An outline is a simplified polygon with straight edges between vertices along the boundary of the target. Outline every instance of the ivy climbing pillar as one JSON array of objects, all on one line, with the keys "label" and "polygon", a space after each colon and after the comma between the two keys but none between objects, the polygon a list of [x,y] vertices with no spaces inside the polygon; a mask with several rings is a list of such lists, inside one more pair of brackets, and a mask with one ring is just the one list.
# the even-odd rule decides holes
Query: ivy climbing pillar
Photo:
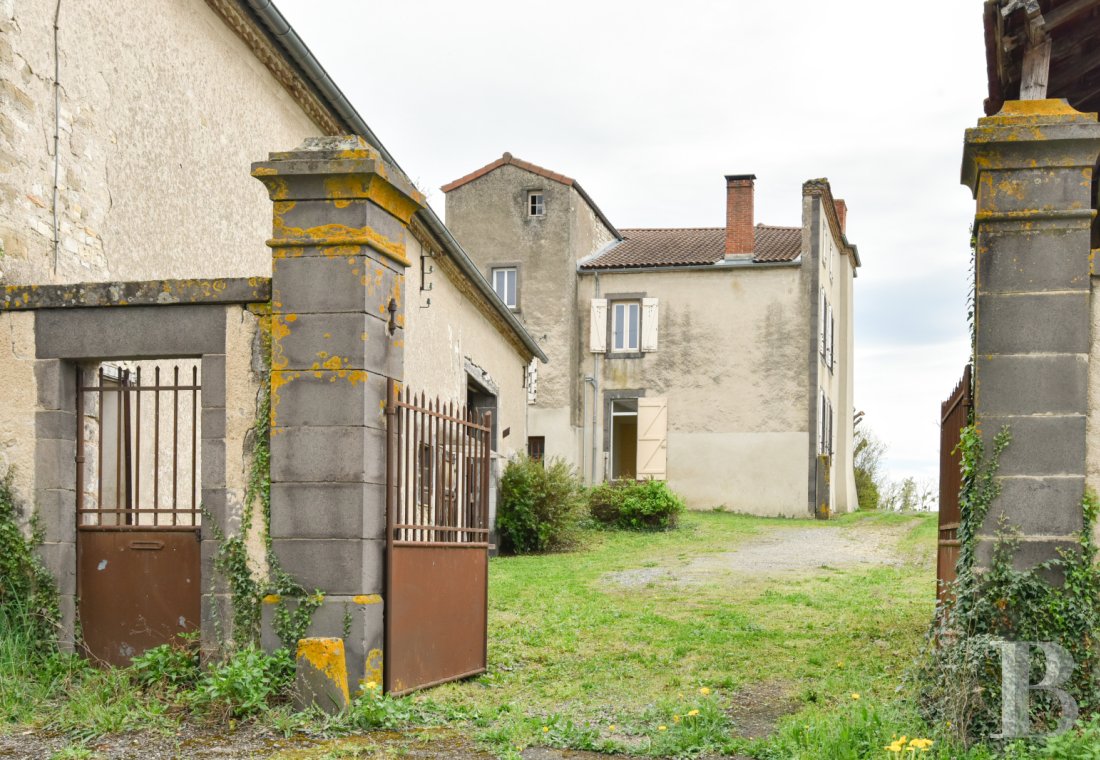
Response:
[{"label": "ivy climbing pillar", "polygon": [[[423,196],[360,137],[309,138],[296,150],[271,154],[268,161],[253,164],[252,175],[265,184],[273,204],[272,270],[271,473],[270,538],[281,593],[264,599],[264,646],[294,645],[299,635],[343,638],[352,690],[361,679],[381,682],[383,634],[382,601],[384,560],[386,443],[384,406],[388,378],[402,380],[406,225],[423,204]],[[319,603],[306,624],[289,625],[291,610]]]},{"label": "ivy climbing pillar", "polygon": [[1076,548],[1086,481],[1091,339],[1090,334],[1094,171],[1100,151],[1100,128],[1096,114],[1079,113],[1060,100],[1007,101],[998,115],[980,119],[976,128],[967,130],[961,178],[977,199],[975,230],[977,241],[976,278],[975,414],[988,455],[996,432],[1006,425],[1012,437],[995,475],[1000,489],[977,531],[975,553],[978,568],[989,566],[996,537],[1005,526],[1014,529],[1020,540],[1013,559],[1017,569],[1029,569],[1058,556],[1058,550]]}]

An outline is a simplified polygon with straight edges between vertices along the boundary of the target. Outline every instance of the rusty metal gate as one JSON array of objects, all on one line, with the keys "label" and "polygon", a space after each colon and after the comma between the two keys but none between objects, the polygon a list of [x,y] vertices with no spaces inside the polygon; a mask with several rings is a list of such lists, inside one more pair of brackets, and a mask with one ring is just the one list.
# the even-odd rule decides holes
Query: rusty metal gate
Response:
[{"label": "rusty metal gate", "polygon": [[385,691],[394,695],[484,672],[487,664],[487,597],[489,530],[488,525],[492,419],[489,412],[476,419],[468,408],[430,401],[407,390],[402,397],[391,379],[387,399],[387,521],[385,627],[383,678]]},{"label": "rusty metal gate", "polygon": [[958,537],[960,522],[959,492],[961,487],[960,454],[958,447],[961,432],[968,423],[972,401],[971,367],[967,365],[962,377],[947,400],[941,404],[941,431],[940,454],[939,523],[937,558],[937,593],[941,599],[945,599],[948,585],[955,580],[960,543]]},{"label": "rusty metal gate", "polygon": [[85,372],[77,370],[77,452],[76,463],[77,581],[79,612],[85,653],[93,659],[114,665],[129,665],[131,658],[180,634],[197,630],[200,618],[200,542],[201,510],[198,500],[199,394],[198,366],[196,362],[189,370],[190,382],[180,382],[180,366],[173,366],[169,381],[159,366],[152,369],[152,385],[144,385],[140,366],[132,370],[101,367],[89,383]]}]

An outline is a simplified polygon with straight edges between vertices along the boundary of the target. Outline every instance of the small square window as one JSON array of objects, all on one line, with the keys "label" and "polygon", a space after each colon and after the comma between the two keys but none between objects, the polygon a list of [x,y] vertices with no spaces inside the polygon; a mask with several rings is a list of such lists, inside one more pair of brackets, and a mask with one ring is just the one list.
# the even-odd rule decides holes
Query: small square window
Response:
[{"label": "small square window", "polygon": [[630,352],[639,350],[640,320],[640,303],[636,301],[621,301],[612,303],[612,352]]},{"label": "small square window", "polygon": [[509,308],[516,309],[518,301],[517,284],[517,270],[514,266],[492,269],[492,284],[496,293]]},{"label": "small square window", "polygon": [[529,216],[543,216],[545,212],[544,194],[540,191],[532,191],[528,193],[528,212]]}]

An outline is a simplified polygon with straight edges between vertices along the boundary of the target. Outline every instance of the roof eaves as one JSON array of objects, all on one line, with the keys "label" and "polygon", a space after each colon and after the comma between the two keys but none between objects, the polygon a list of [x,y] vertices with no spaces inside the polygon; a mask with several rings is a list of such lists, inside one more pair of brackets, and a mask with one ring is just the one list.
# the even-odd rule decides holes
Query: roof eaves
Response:
[{"label": "roof eaves", "polygon": [[[273,37],[273,42],[281,48],[289,60],[299,67],[305,77],[352,132],[360,135],[379,152],[383,159],[402,174],[407,180],[407,175],[294,30],[270,0],[235,0],[242,9],[254,13]],[[504,320],[528,350],[545,364],[549,359],[508,307],[501,300],[461,246],[430,207],[425,205],[416,215],[435,236],[440,244]]]}]

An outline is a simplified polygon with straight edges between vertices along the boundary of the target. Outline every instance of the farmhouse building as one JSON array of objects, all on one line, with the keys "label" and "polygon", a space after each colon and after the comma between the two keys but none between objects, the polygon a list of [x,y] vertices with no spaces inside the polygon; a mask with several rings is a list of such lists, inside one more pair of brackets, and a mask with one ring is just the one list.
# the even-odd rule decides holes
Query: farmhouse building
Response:
[{"label": "farmhouse building", "polygon": [[[227,538],[241,535],[257,579],[277,562],[289,593],[323,592],[308,632],[344,639],[352,681],[380,677],[383,657],[383,607],[391,615],[394,542],[477,549],[483,575],[493,467],[526,444],[526,368],[545,356],[286,21],[270,3],[233,0],[90,4],[31,0],[0,4],[0,345],[0,476],[9,471],[19,506],[39,515],[46,530],[41,555],[60,585],[63,643],[74,644],[78,614],[88,654],[119,663],[172,635],[201,628],[205,644],[251,637],[237,593],[214,564]],[[387,500],[391,518],[408,501],[400,521],[452,529],[387,530]],[[398,691],[426,681],[386,670],[387,688]],[[265,640],[274,646],[270,605],[282,603],[275,594],[264,603]],[[269,525],[255,488],[271,477]],[[484,634],[484,581],[479,602],[466,610]],[[435,427],[393,429],[421,412]],[[270,425],[270,473],[259,458]],[[431,412],[396,406],[397,393],[412,406],[434,405]],[[482,412],[491,412],[492,431],[479,430]],[[475,422],[460,420],[467,405]]]},{"label": "farmhouse building", "polygon": [[617,229],[576,180],[506,154],[501,158],[445,186],[447,223],[502,299],[537,339],[552,361],[540,373],[528,416],[528,449],[535,456],[558,456],[577,466],[591,482],[620,478],[663,478],[696,509],[718,507],[761,515],[808,516],[856,509],[853,469],[853,285],[860,256],[845,234],[846,204],[834,197],[826,179],[804,183],[801,226],[779,227],[754,223],[754,175],[726,176],[726,226],[690,229]]}]

